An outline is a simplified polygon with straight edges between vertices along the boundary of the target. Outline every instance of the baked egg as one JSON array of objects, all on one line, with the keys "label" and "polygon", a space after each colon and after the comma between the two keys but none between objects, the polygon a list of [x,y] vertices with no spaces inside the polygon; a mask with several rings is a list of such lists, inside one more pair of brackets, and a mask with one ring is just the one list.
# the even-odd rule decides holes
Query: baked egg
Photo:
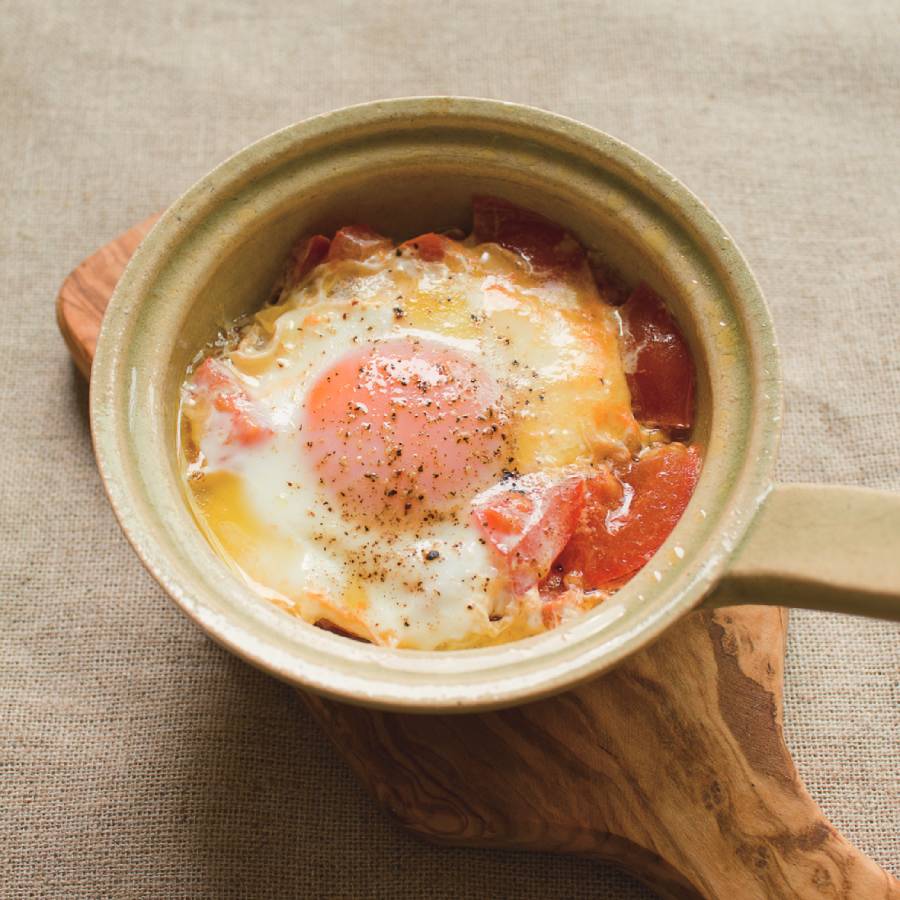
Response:
[{"label": "baked egg", "polygon": [[[660,335],[629,328],[628,316],[609,301],[578,242],[556,225],[498,199],[476,197],[474,233],[464,240],[432,233],[398,244],[360,225],[298,242],[271,303],[203,350],[187,373],[180,397],[180,451],[187,494],[198,522],[215,551],[248,585],[289,613],[351,637],[401,649],[462,649],[533,635],[601,602],[656,550],[659,522],[628,538],[637,510],[649,521],[680,487],[676,520],[689,496],[700,465],[695,451],[669,439],[690,422],[636,420],[632,392]],[[597,574],[588,550],[606,540],[622,560]]]}]

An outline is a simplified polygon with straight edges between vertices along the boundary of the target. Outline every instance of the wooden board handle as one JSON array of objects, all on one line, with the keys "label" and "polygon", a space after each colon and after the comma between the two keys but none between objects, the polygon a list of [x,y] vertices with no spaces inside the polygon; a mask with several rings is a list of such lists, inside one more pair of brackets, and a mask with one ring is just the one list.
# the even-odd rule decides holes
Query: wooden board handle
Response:
[{"label": "wooden board handle", "polygon": [[72,271],[61,286],[56,305],[57,323],[74,361],[83,376],[88,379],[105,309],[129,260],[142,241],[161,217],[159,212],[147,218],[95,252]]},{"label": "wooden board handle", "polygon": [[458,716],[415,716],[369,711],[303,694],[304,700],[377,800],[413,831],[443,843],[568,852],[612,861],[629,869],[663,897],[738,900],[782,898],[899,898],[900,885],[831,827],[802,785],[783,739],[781,693],[785,611],[751,607],[692,615],[652,646],[603,677],[556,698],[498,712]]},{"label": "wooden board handle", "polygon": [[[610,673],[561,696],[513,709],[457,717],[400,715],[356,708],[304,693],[300,695],[375,799],[412,830],[440,843],[547,850],[587,855],[621,864],[667,898],[900,900],[900,884],[854,847],[826,821],[800,781],[782,736],[782,686],[786,612],[772,607],[752,606],[692,614]],[[57,304],[58,322],[80,371],[88,375],[104,309],[129,258],[158,217],[154,215],[83,262],[62,285]]]}]

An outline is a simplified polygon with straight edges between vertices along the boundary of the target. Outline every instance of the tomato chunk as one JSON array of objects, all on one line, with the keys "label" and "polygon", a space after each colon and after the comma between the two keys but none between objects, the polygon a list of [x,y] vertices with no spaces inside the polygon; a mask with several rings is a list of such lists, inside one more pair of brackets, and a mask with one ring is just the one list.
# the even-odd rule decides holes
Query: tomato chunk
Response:
[{"label": "tomato chunk", "polygon": [[643,282],[635,290],[621,309],[624,330],[625,370],[635,416],[642,423],[656,427],[686,429],[692,426],[694,414],[695,371],[689,349],[676,323],[660,297]]},{"label": "tomato chunk", "polygon": [[273,432],[265,423],[251,400],[226,367],[219,361],[208,357],[198,368],[194,376],[194,385],[204,393],[215,410],[226,415],[228,423],[228,432],[225,438],[226,443],[238,443],[244,446],[254,446],[262,443],[272,436]]},{"label": "tomato chunk", "polygon": [[331,243],[327,237],[318,234],[303,239],[296,244],[291,253],[286,284],[289,288],[298,285],[309,272],[327,258]]},{"label": "tomato chunk", "polygon": [[473,233],[477,241],[495,243],[522,256],[536,269],[554,270],[578,268],[585,261],[585,253],[582,247],[565,229],[536,213],[496,197],[478,195],[473,198]]},{"label": "tomato chunk", "polygon": [[541,473],[512,478],[484,492],[473,501],[473,517],[486,540],[499,568],[506,573],[514,592],[522,594],[547,574],[553,561],[568,541],[577,524],[583,500],[583,479],[575,476],[555,480]]},{"label": "tomato chunk", "polygon": [[622,491],[618,498],[604,485],[586,487],[582,511],[574,533],[557,559],[550,578],[544,586],[552,591],[565,578],[580,577],[583,591],[592,590],[612,585],[632,575],[648,561],[664,542],[681,516],[690,499],[700,473],[700,457],[696,448],[674,443],[652,450],[638,460],[622,478]]},{"label": "tomato chunk", "polygon": [[368,227],[363,225],[349,225],[338,230],[331,242],[327,257],[327,261],[344,260],[365,260],[376,253],[393,247],[392,241]]},{"label": "tomato chunk", "polygon": [[401,247],[408,248],[418,255],[422,260],[427,262],[438,261],[443,259],[450,243],[450,239],[437,233],[429,232],[402,243]]}]

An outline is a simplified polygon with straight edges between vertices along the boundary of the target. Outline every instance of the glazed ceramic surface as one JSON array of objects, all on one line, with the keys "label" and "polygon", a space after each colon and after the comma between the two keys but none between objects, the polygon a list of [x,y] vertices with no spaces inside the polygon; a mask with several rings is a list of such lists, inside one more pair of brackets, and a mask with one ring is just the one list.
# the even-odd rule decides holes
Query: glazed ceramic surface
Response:
[{"label": "glazed ceramic surface", "polygon": [[[549,113],[493,101],[435,98],[386,101],[335,112],[277,132],[244,150],[205,177],[170,208],[135,254],[106,312],[92,373],[91,411],[96,453],[106,488],[123,529],[144,563],[180,607],[214,638],[246,659],[291,683],[359,704],[420,711],[480,709],[534,699],[596,675],[649,641],[699,602],[767,602],[846,606],[845,589],[861,603],[857,611],[895,616],[899,563],[892,564],[892,545],[872,548],[863,585],[846,552],[833,553],[821,572],[814,561],[823,522],[832,521],[858,542],[858,527],[876,510],[900,536],[900,502],[875,492],[799,487],[800,497],[772,489],[771,478],[781,413],[780,377],[770,316],[747,264],[712,214],[678,181],[634,150],[602,133]],[[396,238],[450,226],[467,228],[471,196],[480,192],[506,197],[558,221],[634,282],[642,277],[669,299],[698,364],[698,419],[693,438],[705,448],[705,469],[685,515],[655,558],[614,597],[572,624],[508,646],[441,653],[395,650],[349,641],[292,618],[253,593],[215,556],[190,514],[178,468],[175,435],[179,385],[195,353],[227,323],[262,304],[292,244],[305,233],[331,231],[349,221],[362,221]],[[794,509],[805,506],[811,534],[799,541],[790,526]]]}]

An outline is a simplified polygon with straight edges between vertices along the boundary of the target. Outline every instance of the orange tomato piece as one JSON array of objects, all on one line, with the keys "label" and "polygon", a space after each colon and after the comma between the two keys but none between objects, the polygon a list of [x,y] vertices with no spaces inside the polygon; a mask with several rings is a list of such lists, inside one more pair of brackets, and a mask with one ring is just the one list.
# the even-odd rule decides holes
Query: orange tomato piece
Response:
[{"label": "orange tomato piece", "polygon": [[505,536],[518,535],[523,531],[534,509],[535,503],[531,497],[510,491],[502,495],[494,501],[494,505],[486,506],[483,510],[483,524],[495,538],[500,539]]},{"label": "orange tomato piece", "polygon": [[568,541],[577,524],[583,498],[583,478],[570,476],[557,481],[537,473],[513,478],[484,492],[473,502],[473,518],[484,537],[499,569],[505,573],[515,593],[521,593],[529,589],[547,574],[554,560]]},{"label": "orange tomato piece", "polygon": [[673,429],[688,429],[693,424],[695,373],[694,364],[685,340],[663,301],[647,284],[641,283],[620,310],[624,327],[624,356],[626,376],[631,395],[633,412],[638,421],[650,426]]},{"label": "orange tomato piece", "polygon": [[272,436],[273,432],[262,420],[252,401],[233,376],[220,361],[208,357],[198,368],[194,375],[194,385],[203,392],[216,410],[227,415],[229,420],[228,433],[226,443],[235,442],[245,446],[253,446],[262,443]]},{"label": "orange tomato piece", "polygon": [[443,259],[452,240],[438,233],[428,232],[403,243],[401,247],[410,249],[424,261],[428,262],[439,261]]},{"label": "orange tomato piece", "polygon": [[361,225],[347,225],[338,230],[331,241],[327,261],[346,260],[352,260],[363,261],[378,252],[391,249],[393,245],[392,241],[367,226]]},{"label": "orange tomato piece", "polygon": [[647,562],[665,541],[686,508],[699,476],[701,461],[696,447],[673,443],[652,450],[639,459],[621,478],[622,485],[618,496],[605,485],[590,483],[586,488],[581,514],[571,539],[557,558],[550,577],[543,586],[549,591],[558,590],[564,580],[580,577],[582,589],[586,591],[611,586],[631,576]]},{"label": "orange tomato piece", "polygon": [[291,252],[288,267],[286,286],[291,287],[298,285],[309,272],[327,258],[331,243],[327,237],[318,234],[302,239],[296,244]]},{"label": "orange tomato piece", "polygon": [[473,234],[478,242],[493,242],[522,256],[536,269],[550,270],[571,269],[579,267],[585,260],[585,250],[565,229],[542,216],[500,198],[482,195],[478,195],[473,198]]}]

